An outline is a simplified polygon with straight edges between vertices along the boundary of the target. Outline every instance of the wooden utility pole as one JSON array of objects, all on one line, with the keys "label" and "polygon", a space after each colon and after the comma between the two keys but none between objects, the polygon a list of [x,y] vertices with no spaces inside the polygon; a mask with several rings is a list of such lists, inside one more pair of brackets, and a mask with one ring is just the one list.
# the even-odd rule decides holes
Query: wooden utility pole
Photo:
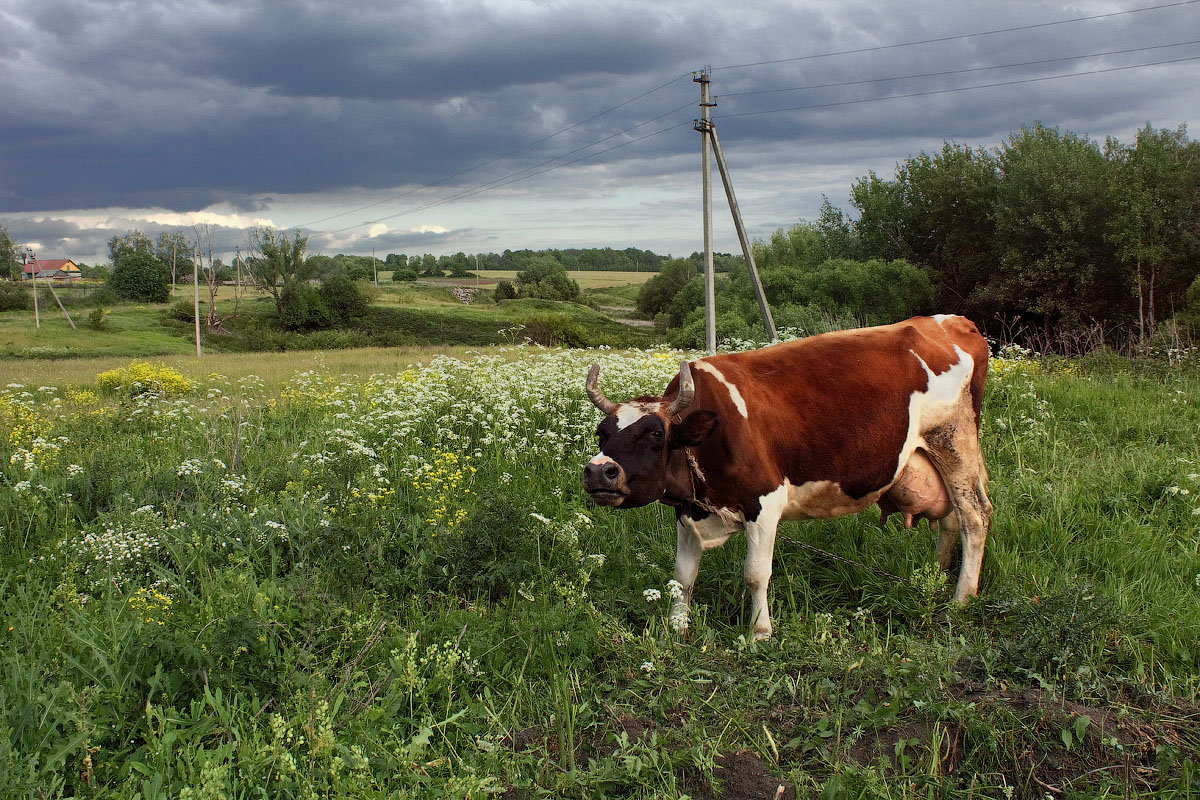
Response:
[{"label": "wooden utility pole", "polygon": [[376,256],[375,252],[375,248],[373,246],[372,251],[373,266],[374,280],[375,287],[378,288],[378,272]]},{"label": "wooden utility pole", "polygon": [[778,337],[766,297],[761,285],[749,242],[737,203],[729,173],[709,110],[717,104],[710,97],[710,80],[708,67],[693,76],[693,81],[701,84],[701,118],[695,121],[694,128],[702,135],[702,151],[705,267],[706,347],[709,354],[716,353],[714,271],[712,245],[711,198],[711,169],[709,161],[709,148],[715,155],[730,209],[767,334],[771,342],[775,342]]},{"label": "wooden utility pole", "polygon": [[711,127],[710,112],[712,105],[709,95],[709,73],[707,67],[692,77],[694,81],[700,84],[701,92],[700,108],[702,117],[696,122],[695,127],[701,134],[703,231],[704,263],[705,274],[704,283],[705,294],[706,350],[710,356],[716,353],[715,306],[715,282],[712,243],[712,226],[711,173],[709,135]]},{"label": "wooden utility pole", "polygon": [[52,284],[48,283],[47,285],[54,299],[67,319],[72,328],[73,329],[77,329],[76,325],[55,291]]},{"label": "wooden utility pole", "polygon": [[714,125],[710,122],[708,131],[711,141],[735,227],[738,236],[767,334],[771,342],[775,342],[778,338],[772,315],[761,284],[749,241],[735,196],[728,170]]},{"label": "wooden utility pole", "polygon": [[22,254],[23,264],[33,263],[31,274],[35,315],[35,327],[40,329],[40,317],[38,305],[37,288],[37,278],[38,266],[36,257],[30,249],[26,248],[26,252]]}]

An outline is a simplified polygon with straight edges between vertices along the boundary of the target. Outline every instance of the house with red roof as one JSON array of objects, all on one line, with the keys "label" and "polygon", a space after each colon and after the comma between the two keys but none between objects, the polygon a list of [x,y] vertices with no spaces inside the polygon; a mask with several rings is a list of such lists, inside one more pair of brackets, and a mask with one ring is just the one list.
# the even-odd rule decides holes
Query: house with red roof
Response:
[{"label": "house with red roof", "polygon": [[81,277],[81,270],[71,259],[38,259],[25,263],[22,267],[22,277],[26,279],[33,279],[36,270],[36,277],[40,279],[65,279]]}]

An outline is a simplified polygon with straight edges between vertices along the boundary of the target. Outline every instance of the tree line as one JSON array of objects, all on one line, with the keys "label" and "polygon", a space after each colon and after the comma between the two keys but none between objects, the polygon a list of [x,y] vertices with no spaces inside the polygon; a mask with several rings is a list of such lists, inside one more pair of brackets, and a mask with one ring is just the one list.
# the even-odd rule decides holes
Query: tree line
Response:
[{"label": "tree line", "polygon": [[[898,164],[892,179],[870,173],[851,184],[849,214],[825,201],[816,221],[803,221],[753,244],[753,253],[778,324],[803,327],[821,315],[869,323],[894,321],[916,313],[955,312],[972,318],[994,337],[1023,340],[1046,349],[1071,349],[1071,343],[1122,345],[1150,340],[1165,322],[1171,337],[1200,335],[1200,144],[1188,138],[1185,127],[1172,131],[1143,127],[1130,145],[1108,138],[1104,144],[1038,124],[1020,129],[994,150],[946,142],[939,152],[911,157]],[[690,264],[669,261],[643,288],[638,307],[669,328],[680,345],[699,344],[701,291],[699,274]],[[718,288],[719,332],[754,336],[761,327],[748,276],[736,270]]]}]

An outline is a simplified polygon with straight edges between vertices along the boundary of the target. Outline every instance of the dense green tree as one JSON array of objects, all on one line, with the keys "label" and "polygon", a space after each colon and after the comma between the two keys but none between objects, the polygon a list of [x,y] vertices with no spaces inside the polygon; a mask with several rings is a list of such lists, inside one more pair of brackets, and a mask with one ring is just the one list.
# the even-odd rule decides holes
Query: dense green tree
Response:
[{"label": "dense green tree", "polygon": [[636,304],[639,311],[653,317],[665,311],[682,288],[697,275],[696,266],[690,260],[680,259],[673,259],[662,264],[659,273],[643,284],[638,293]]},{"label": "dense green tree", "polygon": [[384,264],[388,267],[394,269],[402,269],[408,267],[408,259],[407,255],[390,253],[385,258]]},{"label": "dense green tree", "polygon": [[310,283],[303,281],[288,281],[280,290],[279,323],[285,330],[304,331],[324,329],[333,325],[334,319],[320,292]]},{"label": "dense green tree", "polygon": [[1115,245],[1117,257],[1131,275],[1136,302],[1139,339],[1144,339],[1152,333],[1160,317],[1159,306],[1163,297],[1172,305],[1183,299],[1200,261],[1200,241],[1191,231],[1197,220],[1197,194],[1200,190],[1200,149],[1188,143],[1184,127],[1175,131],[1155,130],[1148,125],[1137,132],[1134,144],[1126,147],[1110,139],[1105,152],[1115,166],[1112,185],[1115,211],[1108,226],[1108,239]]},{"label": "dense green tree", "polygon": [[493,300],[498,303],[503,300],[509,300],[517,298],[517,290],[511,282],[506,280],[500,280],[497,284],[493,292]]},{"label": "dense green tree", "polygon": [[140,302],[167,302],[170,297],[170,272],[168,267],[151,254],[130,249],[122,251],[119,258],[114,262],[113,270],[107,286],[119,297]]},{"label": "dense green tree", "polygon": [[370,299],[358,283],[345,275],[337,275],[322,283],[318,291],[334,325],[348,325],[360,319],[366,311]]},{"label": "dense green tree", "polygon": [[183,231],[175,231],[171,232],[163,231],[159,235],[154,245],[153,254],[171,270],[173,266],[172,278],[173,282],[185,282],[190,283],[193,269],[193,249],[192,244]]},{"label": "dense green tree", "polygon": [[444,274],[438,263],[438,258],[431,254],[424,254],[421,258],[421,275],[425,277],[443,277]]},{"label": "dense green tree", "polygon": [[757,240],[752,244],[752,252],[759,270],[765,271],[781,267],[798,267],[804,269],[811,269],[829,259],[828,249],[822,234],[812,222],[801,222],[786,231],[779,229],[772,234],[768,242]]},{"label": "dense green tree", "polygon": [[1003,144],[998,155],[999,182],[994,213],[998,270],[987,290],[996,305],[1038,319],[1047,336],[1055,326],[1082,327],[1091,320],[1112,321],[1121,317],[1129,294],[1128,282],[1105,235],[1105,227],[1115,210],[1109,190],[1109,164],[1094,142],[1038,124],[1015,133]]},{"label": "dense green tree", "polygon": [[[283,291],[290,286],[306,282],[313,276],[313,270],[305,256],[307,238],[296,231],[290,240],[283,234],[277,234],[272,228],[256,228],[254,232],[254,246],[255,254],[247,259],[247,272],[254,285],[271,294],[282,320],[287,300]],[[307,301],[298,291],[288,296]]]},{"label": "dense green tree", "polygon": [[11,280],[21,278],[21,261],[18,255],[18,249],[6,230],[0,225],[0,279]]},{"label": "dense green tree", "polygon": [[139,230],[135,229],[122,236],[113,236],[108,243],[111,261],[115,267],[116,263],[122,256],[132,253],[139,253],[154,256],[155,252],[154,242],[147,236]]},{"label": "dense green tree", "polygon": [[517,288],[522,297],[556,300],[573,300],[578,298],[580,290],[577,282],[568,277],[565,267],[549,256],[539,256],[529,260],[525,267],[517,276]]}]

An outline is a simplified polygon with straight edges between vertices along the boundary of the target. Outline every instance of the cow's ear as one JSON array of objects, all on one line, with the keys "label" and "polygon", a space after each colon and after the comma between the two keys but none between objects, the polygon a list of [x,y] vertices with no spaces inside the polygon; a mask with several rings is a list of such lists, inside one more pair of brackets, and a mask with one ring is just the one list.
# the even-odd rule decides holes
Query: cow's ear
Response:
[{"label": "cow's ear", "polygon": [[678,424],[672,426],[670,443],[673,448],[688,447],[699,445],[708,437],[719,421],[719,416],[711,411],[698,411],[689,415]]}]

